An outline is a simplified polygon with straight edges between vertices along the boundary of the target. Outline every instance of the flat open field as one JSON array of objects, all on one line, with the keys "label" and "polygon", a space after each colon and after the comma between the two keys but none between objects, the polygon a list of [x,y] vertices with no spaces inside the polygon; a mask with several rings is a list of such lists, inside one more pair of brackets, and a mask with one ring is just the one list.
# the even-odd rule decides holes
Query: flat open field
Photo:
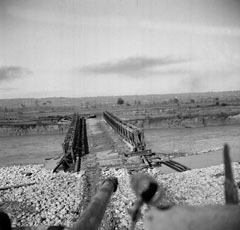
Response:
[{"label": "flat open field", "polygon": [[18,164],[27,164],[34,163],[40,164],[45,162],[45,158],[57,157],[62,151],[61,145],[64,139],[65,134],[56,134],[52,135],[42,135],[24,136],[20,136],[0,137],[0,167],[9,165]]},{"label": "flat open field", "polygon": [[186,153],[193,156],[189,156],[176,158],[176,162],[177,161],[191,168],[200,168],[215,165],[221,164],[223,161],[222,152],[222,148],[224,143],[228,143],[230,146],[231,152],[231,157],[232,161],[240,161],[240,144],[239,140],[240,134],[240,126],[210,126],[212,127],[193,128],[185,129],[181,128],[177,129],[161,129],[145,130],[145,136],[147,143],[147,145],[151,148],[153,152],[170,154],[171,153]]}]

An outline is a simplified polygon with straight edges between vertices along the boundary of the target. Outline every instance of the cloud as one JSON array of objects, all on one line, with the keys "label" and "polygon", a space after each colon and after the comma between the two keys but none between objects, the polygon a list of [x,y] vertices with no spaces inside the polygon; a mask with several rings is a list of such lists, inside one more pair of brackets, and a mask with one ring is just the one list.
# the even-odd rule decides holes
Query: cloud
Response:
[{"label": "cloud", "polygon": [[168,57],[155,58],[143,57],[130,57],[130,58],[119,60],[115,62],[107,62],[96,65],[87,66],[80,69],[80,71],[85,73],[100,74],[114,74],[130,76],[135,76],[136,74],[140,74],[145,77],[145,74],[156,74],[161,73],[161,67],[163,71],[164,72],[170,74],[172,72],[169,70],[164,69],[166,66],[180,64],[178,63],[183,63],[188,61],[187,59]]},{"label": "cloud", "polygon": [[0,87],[0,91],[5,91],[3,92],[7,91],[6,92],[10,91],[17,90],[17,88],[9,87],[5,87],[7,88]]},{"label": "cloud", "polygon": [[172,32],[178,32],[190,34],[200,35],[204,36],[211,35],[217,36],[215,35],[222,36],[240,36],[240,28],[235,26],[223,27],[225,26],[212,26],[202,25],[190,22],[190,23],[171,22],[165,21],[161,22],[157,21],[150,21],[146,20],[139,23],[144,28],[158,30]]},{"label": "cloud", "polygon": [[3,66],[1,67],[0,68],[0,82],[3,81],[10,81],[16,79],[22,78],[27,76],[28,75],[32,73],[29,69],[23,67],[15,66]]}]

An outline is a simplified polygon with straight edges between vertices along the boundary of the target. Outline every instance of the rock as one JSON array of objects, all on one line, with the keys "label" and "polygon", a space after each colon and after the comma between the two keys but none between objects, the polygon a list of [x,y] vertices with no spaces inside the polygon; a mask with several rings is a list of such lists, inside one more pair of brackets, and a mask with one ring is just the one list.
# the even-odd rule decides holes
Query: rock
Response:
[{"label": "rock", "polygon": [[236,183],[238,188],[240,189],[240,181]]},{"label": "rock", "polygon": [[33,173],[29,172],[24,175],[28,176],[31,176],[32,174]]}]

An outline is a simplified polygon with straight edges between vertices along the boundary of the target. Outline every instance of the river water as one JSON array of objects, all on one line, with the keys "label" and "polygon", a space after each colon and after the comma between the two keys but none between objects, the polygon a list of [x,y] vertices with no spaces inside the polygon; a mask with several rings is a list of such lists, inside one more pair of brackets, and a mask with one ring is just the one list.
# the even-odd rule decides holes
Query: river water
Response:
[{"label": "river water", "polygon": [[15,164],[27,164],[44,163],[46,158],[52,158],[56,157],[62,153],[62,149],[61,145],[64,140],[65,134],[55,134],[53,135],[40,135],[24,136],[20,136],[0,137],[0,167]]},{"label": "river water", "polygon": [[190,128],[168,129],[159,129],[145,130],[145,136],[148,147],[150,147],[153,152],[162,153],[167,153],[182,152],[192,154],[196,153],[200,153],[200,155],[195,155],[183,157],[175,158],[175,160],[191,168],[201,168],[219,164],[223,163],[223,159],[222,148],[225,142],[230,145],[230,152],[232,161],[240,161],[240,126],[210,126],[212,127]]},{"label": "river water", "polygon": [[[224,143],[229,143],[231,150],[231,157],[233,161],[240,161],[240,126],[212,126],[214,127],[167,129],[157,129],[145,130],[145,137],[148,147],[152,149],[153,152],[162,153],[184,152],[187,153],[206,152],[199,155],[176,158],[174,159],[191,168],[201,168],[221,164],[223,161],[221,149]],[[61,145],[64,139],[65,134],[54,134],[50,135],[15,136],[7,137],[0,137],[0,167],[15,164],[44,163],[46,158],[54,158],[58,156],[62,153]]]}]

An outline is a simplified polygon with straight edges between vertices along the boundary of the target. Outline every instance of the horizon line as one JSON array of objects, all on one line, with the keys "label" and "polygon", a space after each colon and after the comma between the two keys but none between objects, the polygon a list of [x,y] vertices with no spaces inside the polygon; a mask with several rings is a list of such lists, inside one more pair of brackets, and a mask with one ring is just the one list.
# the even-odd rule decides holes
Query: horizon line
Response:
[{"label": "horizon line", "polygon": [[48,97],[23,97],[5,98],[0,98],[0,100],[8,100],[25,99],[41,99],[58,98],[66,98],[73,99],[88,98],[105,97],[120,97],[137,96],[135,97],[142,96],[167,95],[171,95],[178,94],[176,95],[185,94],[196,94],[213,93],[218,93],[235,92],[239,92],[240,90],[240,89],[238,90],[234,90],[218,91],[214,91],[196,92],[191,92],[173,93],[166,93],[160,94],[162,93],[156,94],[135,94],[117,95],[107,95],[89,96],[84,96],[72,97],[66,96]]}]

